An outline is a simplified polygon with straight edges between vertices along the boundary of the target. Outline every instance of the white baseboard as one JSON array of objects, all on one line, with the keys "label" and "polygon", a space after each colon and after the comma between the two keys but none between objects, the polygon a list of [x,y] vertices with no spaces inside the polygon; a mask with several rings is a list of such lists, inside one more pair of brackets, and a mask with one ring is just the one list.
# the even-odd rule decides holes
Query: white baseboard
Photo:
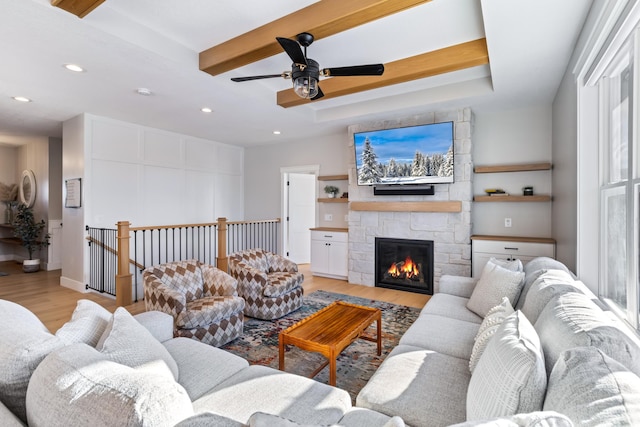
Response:
[{"label": "white baseboard", "polygon": [[88,293],[88,290],[86,288],[85,284],[82,283],[63,276],[61,276],[60,279],[60,285],[67,288],[74,290],[81,293]]},{"label": "white baseboard", "polygon": [[44,263],[44,270],[48,271],[62,269],[62,263],[60,262],[56,263]]}]

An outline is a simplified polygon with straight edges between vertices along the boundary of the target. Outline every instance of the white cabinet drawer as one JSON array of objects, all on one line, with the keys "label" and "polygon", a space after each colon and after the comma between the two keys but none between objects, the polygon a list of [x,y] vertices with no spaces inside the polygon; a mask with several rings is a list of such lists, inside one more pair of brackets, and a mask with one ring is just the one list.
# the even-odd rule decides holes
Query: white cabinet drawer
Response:
[{"label": "white cabinet drawer", "polygon": [[344,232],[327,231],[311,230],[311,239],[314,240],[332,241],[339,242],[348,242],[348,233]]},{"label": "white cabinet drawer", "polygon": [[552,243],[536,243],[526,242],[504,241],[493,241],[473,240],[473,251],[478,252],[489,253],[499,255],[506,255],[518,257],[518,255],[534,257],[543,256],[554,257],[555,253],[555,245]]},{"label": "white cabinet drawer", "polygon": [[472,239],[472,276],[476,278],[480,276],[488,260],[492,257],[507,260],[520,259],[524,264],[534,258],[542,256],[555,258],[555,244],[543,242],[527,242],[504,240],[492,240]]}]

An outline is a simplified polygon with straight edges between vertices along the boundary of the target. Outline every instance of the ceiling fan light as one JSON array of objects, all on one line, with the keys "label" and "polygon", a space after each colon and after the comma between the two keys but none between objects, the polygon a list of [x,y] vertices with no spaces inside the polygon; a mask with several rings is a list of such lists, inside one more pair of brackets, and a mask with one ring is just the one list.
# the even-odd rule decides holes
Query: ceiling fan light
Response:
[{"label": "ceiling fan light", "polygon": [[316,78],[309,76],[298,76],[293,82],[293,88],[295,92],[299,97],[307,99],[310,98],[314,98],[318,93],[318,81]]}]

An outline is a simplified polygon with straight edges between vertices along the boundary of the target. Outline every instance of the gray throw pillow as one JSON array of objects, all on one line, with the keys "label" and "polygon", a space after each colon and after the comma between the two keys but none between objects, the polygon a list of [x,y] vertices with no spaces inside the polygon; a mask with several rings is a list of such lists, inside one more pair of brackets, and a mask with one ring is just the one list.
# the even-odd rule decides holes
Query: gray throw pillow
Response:
[{"label": "gray throw pillow", "polygon": [[470,310],[475,313],[484,318],[490,309],[501,303],[503,297],[507,297],[513,307],[521,291],[524,277],[524,273],[509,270],[504,268],[489,261],[485,266],[481,275],[466,306]]},{"label": "gray throw pillow", "polygon": [[152,371],[160,375],[169,375],[172,379],[177,380],[179,375],[177,364],[166,348],[158,341],[152,335],[144,326],[140,325],[126,309],[119,307],[114,313],[110,322],[97,345],[96,349],[113,361],[134,368],[141,368]]},{"label": "gray throw pillow", "polygon": [[640,378],[626,369],[623,365],[612,359],[595,347],[577,347],[564,352],[559,358],[554,367],[549,378],[544,410],[558,411],[566,415],[577,425],[640,425]]},{"label": "gray throw pillow", "polygon": [[66,344],[85,343],[93,347],[95,347],[106,328],[112,316],[110,312],[98,304],[90,300],[82,299],[79,300],[70,320],[66,323],[56,332],[56,336],[60,338]]},{"label": "gray throw pillow", "polygon": [[108,357],[86,344],[75,344],[53,351],[40,365],[33,374],[27,393],[28,421],[29,426],[172,426],[193,414],[193,406],[187,392],[182,386],[168,376],[158,375],[111,361]]},{"label": "gray throw pillow", "polygon": [[593,346],[599,348],[606,354],[621,363],[636,374],[640,374],[640,341],[627,331],[621,321],[615,320],[600,309],[589,297],[577,292],[570,292],[555,296],[544,308],[535,324],[535,328],[539,335],[541,344],[545,354],[547,373],[550,374],[552,368],[562,353],[571,348],[583,346]]}]

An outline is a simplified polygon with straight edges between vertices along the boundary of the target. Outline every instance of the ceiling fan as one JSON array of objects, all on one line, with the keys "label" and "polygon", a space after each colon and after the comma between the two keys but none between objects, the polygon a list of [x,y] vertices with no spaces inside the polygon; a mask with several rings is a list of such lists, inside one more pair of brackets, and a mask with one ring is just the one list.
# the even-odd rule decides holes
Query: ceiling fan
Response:
[{"label": "ceiling fan", "polygon": [[[275,38],[293,62],[290,71],[286,71],[279,74],[274,74],[232,78],[231,80],[235,82],[241,82],[262,79],[281,77],[293,80],[293,88],[298,96],[312,100],[318,99],[325,96],[320,88],[318,83],[320,75],[324,77],[337,76],[357,76],[382,75],[384,71],[384,64],[376,64],[339,67],[319,69],[319,63],[312,59],[307,57],[307,47],[313,43],[314,39],[313,35],[309,33],[304,32],[296,35],[296,40],[280,37]],[[304,53],[301,47],[304,47]]]}]

